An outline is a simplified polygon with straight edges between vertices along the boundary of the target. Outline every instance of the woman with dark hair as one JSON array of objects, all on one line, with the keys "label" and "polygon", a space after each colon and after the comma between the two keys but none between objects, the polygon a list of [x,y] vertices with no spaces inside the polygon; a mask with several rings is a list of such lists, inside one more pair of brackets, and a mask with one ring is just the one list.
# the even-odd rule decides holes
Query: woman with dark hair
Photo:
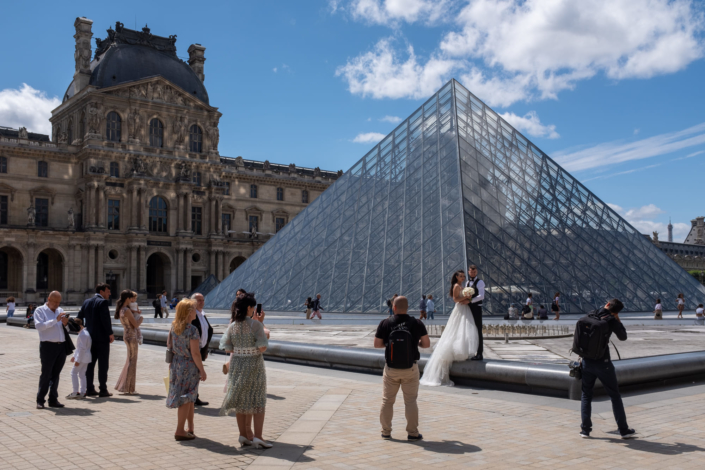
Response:
[{"label": "woman with dark hair", "polygon": [[476,355],[479,345],[479,336],[469,304],[474,291],[472,287],[463,288],[466,279],[465,272],[461,270],[454,273],[451,279],[450,297],[454,300],[455,306],[450,316],[439,340],[435,347],[431,357],[426,364],[420,384],[431,386],[454,386],[449,377],[449,370],[452,363],[456,361],[463,361]]},{"label": "woman with dark hair", "polygon": [[143,321],[142,317],[138,320],[136,320],[131,309],[129,308],[129,304],[137,301],[137,294],[130,290],[123,290],[117,303],[115,312],[115,319],[119,319],[124,330],[123,336],[123,340],[127,348],[127,355],[126,362],[114,389],[123,394],[129,395],[136,394],[135,388],[136,384],[136,368],[138,355],[139,339],[139,328]]},{"label": "woman with dark hair", "polygon": [[683,293],[679,293],[677,298],[677,302],[678,314],[677,318],[683,318],[683,311],[685,306],[684,295]]},{"label": "woman with dark hair", "polygon": [[[273,446],[264,440],[262,435],[266,403],[266,372],[262,353],[267,349],[268,341],[263,324],[264,311],[257,315],[255,311],[256,301],[252,294],[247,293],[235,300],[231,307],[231,323],[221,338],[220,349],[231,354],[226,395],[220,411],[221,416],[235,412],[240,435],[239,440],[240,446],[253,445],[257,448],[269,448]],[[248,432],[248,422],[254,419],[254,433]]]},{"label": "woman with dark hair", "polygon": [[311,297],[308,297],[304,305],[306,308],[305,312],[306,316],[306,319],[309,320],[311,315],[311,311],[312,299]]}]

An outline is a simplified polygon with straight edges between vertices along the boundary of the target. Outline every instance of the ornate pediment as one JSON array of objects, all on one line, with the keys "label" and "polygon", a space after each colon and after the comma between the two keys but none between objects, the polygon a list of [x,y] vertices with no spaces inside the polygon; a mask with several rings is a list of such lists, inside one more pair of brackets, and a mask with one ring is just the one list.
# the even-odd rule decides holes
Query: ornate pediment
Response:
[{"label": "ornate pediment", "polygon": [[100,91],[109,95],[133,99],[142,99],[151,101],[177,105],[200,110],[209,110],[199,99],[194,97],[169,81],[161,77],[157,77],[129,84],[119,85],[103,89]]},{"label": "ornate pediment", "polygon": [[4,183],[0,182],[0,193],[9,193],[10,195],[10,200],[14,202],[14,198],[16,191],[16,189]]},{"label": "ornate pediment", "polygon": [[51,205],[53,205],[56,194],[55,191],[45,186],[41,186],[30,190],[30,199],[34,202],[35,197],[42,196],[49,196]]}]

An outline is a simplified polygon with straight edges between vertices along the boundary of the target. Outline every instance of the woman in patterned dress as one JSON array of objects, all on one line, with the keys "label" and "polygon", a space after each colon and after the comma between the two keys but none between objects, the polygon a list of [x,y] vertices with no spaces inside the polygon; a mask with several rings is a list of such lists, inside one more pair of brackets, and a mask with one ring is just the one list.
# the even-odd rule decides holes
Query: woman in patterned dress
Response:
[{"label": "woman in patterned dress", "polygon": [[[273,446],[264,440],[262,435],[266,403],[266,372],[262,353],[267,349],[268,341],[263,324],[264,312],[254,316],[256,301],[252,294],[247,293],[237,298],[231,306],[232,321],[225,333],[221,336],[220,348],[227,353],[232,353],[229,367],[227,391],[220,412],[221,416],[235,412],[240,435],[239,440],[240,445],[253,445],[257,448],[269,448]],[[254,419],[254,437],[249,440],[247,430],[250,419]]]},{"label": "woman in patterned dress", "polygon": [[137,294],[130,290],[125,290],[120,293],[120,298],[116,306],[115,319],[119,319],[124,329],[123,340],[127,348],[127,358],[121,374],[115,386],[115,390],[127,395],[136,394],[135,388],[136,380],[136,369],[138,354],[139,341],[136,329],[141,325],[143,318],[138,321],[134,318],[132,311],[128,307],[130,303],[136,301]]},{"label": "woman in patterned dress", "polygon": [[[200,338],[197,328],[190,323],[196,318],[195,301],[185,299],[177,304],[175,317],[167,341],[167,347],[172,349],[174,355],[170,367],[170,373],[169,392],[166,403],[168,408],[178,408],[178,423],[174,438],[178,441],[195,439],[194,428],[194,404],[197,399],[199,380],[205,381],[207,377],[201,360],[200,349]],[[188,429],[184,428],[188,420]]]}]

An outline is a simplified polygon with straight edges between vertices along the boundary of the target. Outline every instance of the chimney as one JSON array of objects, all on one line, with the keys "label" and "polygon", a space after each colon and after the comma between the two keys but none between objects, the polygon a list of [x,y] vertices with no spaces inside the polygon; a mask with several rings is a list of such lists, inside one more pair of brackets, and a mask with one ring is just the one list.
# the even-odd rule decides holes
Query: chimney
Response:
[{"label": "chimney", "polygon": [[87,86],[89,82],[91,74],[90,66],[91,58],[91,39],[93,35],[91,30],[93,21],[84,17],[76,18],[74,25],[76,32],[74,36],[75,40],[75,51],[74,55],[75,61],[74,88],[74,95]]},{"label": "chimney", "polygon": [[200,78],[203,82],[205,78],[204,73],[204,64],[205,60],[204,53],[206,48],[198,44],[193,44],[188,48],[189,58],[188,63],[199,78]]}]

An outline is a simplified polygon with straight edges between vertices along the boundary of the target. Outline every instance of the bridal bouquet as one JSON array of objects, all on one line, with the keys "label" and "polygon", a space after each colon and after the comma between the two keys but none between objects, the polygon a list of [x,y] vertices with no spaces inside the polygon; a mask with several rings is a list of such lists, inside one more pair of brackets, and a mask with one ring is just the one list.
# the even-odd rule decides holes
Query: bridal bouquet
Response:
[{"label": "bridal bouquet", "polygon": [[472,297],[475,293],[475,289],[471,287],[467,287],[462,290],[462,295],[467,298],[468,298]]}]

